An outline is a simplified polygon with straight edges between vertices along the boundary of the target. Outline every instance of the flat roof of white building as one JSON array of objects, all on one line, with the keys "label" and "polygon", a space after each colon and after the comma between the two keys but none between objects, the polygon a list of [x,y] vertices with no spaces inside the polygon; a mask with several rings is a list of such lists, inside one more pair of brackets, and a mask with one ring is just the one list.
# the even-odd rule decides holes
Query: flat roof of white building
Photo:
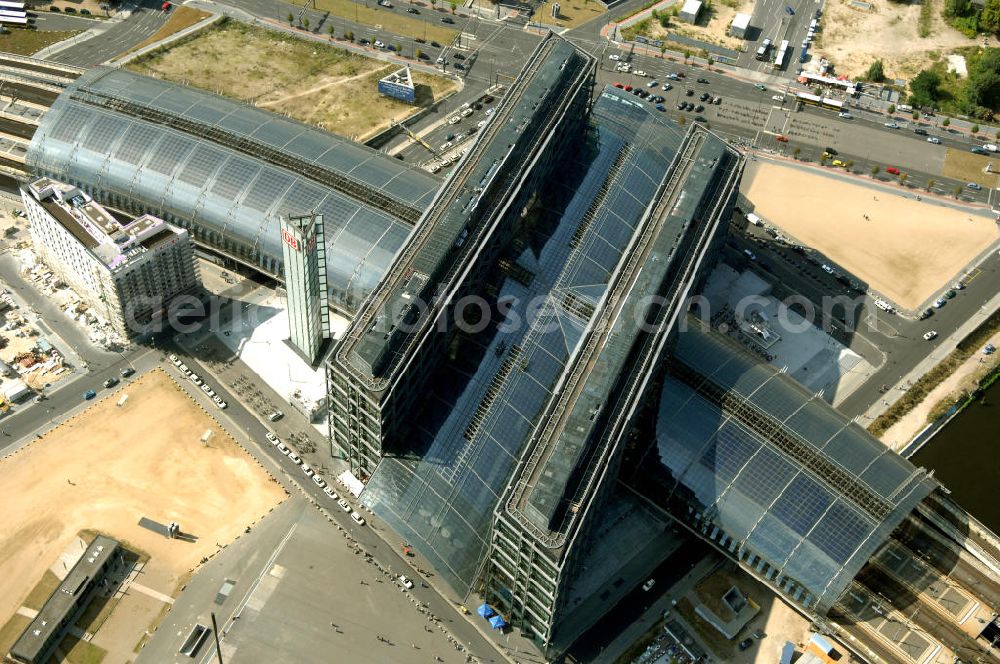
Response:
[{"label": "flat roof of white building", "polygon": [[748,29],[752,15],[744,13],[737,13],[732,22],[732,29],[741,30]]},{"label": "flat roof of white building", "polygon": [[699,13],[702,6],[702,0],[685,0],[680,13],[685,14],[696,15]]},{"label": "flat roof of white building", "polygon": [[186,234],[184,230],[173,226],[158,218],[148,214],[123,223],[84,192],[75,186],[42,177],[28,184],[27,190],[49,214],[72,234],[78,242],[112,271],[121,268],[164,241]]}]

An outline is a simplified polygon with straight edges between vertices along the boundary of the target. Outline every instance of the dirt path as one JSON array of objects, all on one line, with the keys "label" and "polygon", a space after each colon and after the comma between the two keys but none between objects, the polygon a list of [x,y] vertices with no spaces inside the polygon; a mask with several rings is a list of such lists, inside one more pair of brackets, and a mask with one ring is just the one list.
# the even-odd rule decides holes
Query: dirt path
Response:
[{"label": "dirt path", "polygon": [[345,84],[352,81],[368,77],[380,70],[375,69],[347,77],[340,77],[312,87],[307,89],[263,102],[258,102],[256,106],[264,108],[275,106],[288,101],[315,94],[322,91],[341,84]]},{"label": "dirt path", "polygon": [[[932,390],[924,400],[887,430],[881,437],[882,443],[896,451],[902,450],[928,423],[928,418],[932,410],[945,398],[956,398],[961,391],[972,389],[983,373],[1000,361],[996,356],[988,358],[978,351],[970,357],[950,376]],[[1000,346],[1000,331],[987,342]]]}]

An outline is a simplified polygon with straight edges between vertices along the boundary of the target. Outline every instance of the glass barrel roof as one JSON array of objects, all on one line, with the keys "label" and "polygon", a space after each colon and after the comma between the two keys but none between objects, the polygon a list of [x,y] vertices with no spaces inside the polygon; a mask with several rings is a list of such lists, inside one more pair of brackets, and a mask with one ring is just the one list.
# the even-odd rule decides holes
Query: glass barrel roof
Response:
[{"label": "glass barrel roof", "polygon": [[[934,481],[782,373],[752,357],[726,338],[693,324],[679,336],[672,362],[686,366],[696,377],[684,379],[672,368],[662,390],[657,428],[658,457],[676,482],[673,492],[687,495],[695,510],[706,515],[720,529],[806,589],[822,610],[830,606],[903,518],[936,486]],[[760,424],[731,404],[734,396],[795,437],[807,450],[795,452],[765,433]],[[728,393],[725,410],[700,385],[707,383]],[[836,472],[845,472],[846,482]]]},{"label": "glass barrel roof", "polygon": [[[377,282],[413,227],[391,214],[297,172],[252,156],[256,144],[356,180],[403,204],[422,210],[430,201],[438,185],[437,180],[363,146],[303,124],[211,94],[124,71],[99,68],[85,74],[59,97],[43,120],[29,148],[27,163],[32,171],[76,184],[102,202],[134,211],[149,212],[192,230],[195,240],[265,272],[281,276],[281,253],[277,218],[280,214],[310,212],[322,213],[326,224],[328,279],[331,303],[352,312]],[[167,125],[86,101],[91,92],[116,97],[219,128],[250,141],[242,151]]]},{"label": "glass barrel roof", "polygon": [[415,448],[424,450],[419,461],[388,456],[380,462],[361,499],[432,562],[439,574],[462,593],[470,587],[485,556],[494,509],[510,478],[523,447],[583,333],[588,313],[596,306],[631,233],[654,194],[684,133],[650,113],[642,106],[602,94],[592,111],[594,153],[565,165],[564,172],[585,172],[551,233],[538,249],[528,249],[517,259],[517,267],[501,286],[499,298],[515,303],[505,325],[463,339],[469,352],[463,352],[435,378],[431,403],[419,417],[413,436]]}]

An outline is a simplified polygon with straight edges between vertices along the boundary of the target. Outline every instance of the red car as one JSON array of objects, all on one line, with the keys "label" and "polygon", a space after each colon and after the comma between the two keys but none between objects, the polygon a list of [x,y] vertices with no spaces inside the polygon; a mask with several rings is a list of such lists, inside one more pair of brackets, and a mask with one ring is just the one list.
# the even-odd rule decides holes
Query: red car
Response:
[{"label": "red car", "polygon": [[900,173],[899,169],[895,167],[888,167],[887,169],[886,167],[886,172],[893,175],[899,175]]},{"label": "red car", "polygon": [[164,2],[163,3],[161,7],[162,11],[167,12],[171,9],[172,5],[170,1],[169,0]]},{"label": "red car", "polygon": [[627,92],[631,92],[633,89],[634,88],[630,85],[626,85],[623,89]]},{"label": "red car", "polygon": [[789,139],[786,136],[779,134],[775,137],[777,141],[778,141],[787,143]]},{"label": "red car", "polygon": [[616,82],[615,84],[614,82],[614,87],[619,89],[623,89],[624,88],[623,84]]}]

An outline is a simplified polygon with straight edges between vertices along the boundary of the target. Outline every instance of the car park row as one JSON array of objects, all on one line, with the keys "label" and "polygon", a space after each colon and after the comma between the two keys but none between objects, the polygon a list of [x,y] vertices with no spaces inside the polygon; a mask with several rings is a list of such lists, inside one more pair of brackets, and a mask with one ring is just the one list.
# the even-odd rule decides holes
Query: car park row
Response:
[{"label": "car park row", "polygon": [[211,398],[214,404],[221,409],[226,409],[228,405],[214,390],[211,386],[206,383],[174,354],[170,354],[169,359],[174,365],[182,373]]}]

